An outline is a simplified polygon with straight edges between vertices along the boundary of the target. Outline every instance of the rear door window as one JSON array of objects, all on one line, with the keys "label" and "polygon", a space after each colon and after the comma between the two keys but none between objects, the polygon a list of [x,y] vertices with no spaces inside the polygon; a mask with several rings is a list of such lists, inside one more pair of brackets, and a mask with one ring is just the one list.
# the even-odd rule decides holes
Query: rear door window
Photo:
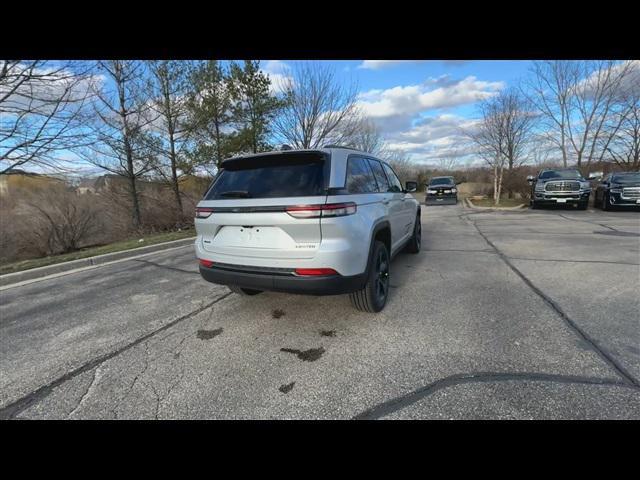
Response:
[{"label": "rear door window", "polygon": [[368,193],[377,192],[377,184],[372,172],[368,165],[367,160],[361,157],[353,157],[353,156],[348,159],[346,179],[346,187],[349,193],[355,194],[362,193]]},{"label": "rear door window", "polygon": [[389,189],[389,184],[380,162],[372,159],[367,159],[376,180],[378,187],[378,192],[387,192]]},{"label": "rear door window", "polygon": [[211,200],[241,198],[264,198],[316,196],[325,194],[325,155],[312,152],[277,155],[267,155],[254,157],[233,159],[225,162],[222,171],[206,195],[204,200]]},{"label": "rear door window", "polygon": [[382,164],[390,184],[389,191],[392,192],[402,192],[403,190],[402,185],[400,181],[395,174],[395,172],[386,164]]}]

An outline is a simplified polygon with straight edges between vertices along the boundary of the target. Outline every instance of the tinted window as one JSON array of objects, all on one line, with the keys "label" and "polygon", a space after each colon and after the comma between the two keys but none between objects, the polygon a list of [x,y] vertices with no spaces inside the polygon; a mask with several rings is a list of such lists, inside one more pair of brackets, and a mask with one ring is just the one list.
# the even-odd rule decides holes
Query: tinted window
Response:
[{"label": "tinted window", "polygon": [[388,192],[389,184],[380,162],[376,160],[369,159],[368,162],[372,170],[378,185],[378,192]]},{"label": "tinted window", "polygon": [[633,183],[640,182],[640,173],[628,173],[630,174],[618,175],[613,175],[612,181],[618,183]]},{"label": "tinted window", "polygon": [[388,165],[384,164],[383,163],[383,167],[389,181],[390,186],[388,191],[393,192],[402,192],[403,190],[401,183],[393,171]]},{"label": "tinted window", "polygon": [[369,193],[377,191],[377,183],[365,159],[360,157],[351,157],[348,161],[346,179],[346,187],[349,193]]},{"label": "tinted window", "polygon": [[223,169],[205,198],[206,200],[240,198],[269,198],[280,197],[313,196],[325,194],[324,177],[324,157],[317,154],[289,154],[285,155],[255,157],[235,159],[223,163]]},{"label": "tinted window", "polygon": [[541,179],[550,179],[554,178],[565,179],[575,179],[577,180],[582,179],[582,174],[577,170],[549,170],[541,173],[539,177]]},{"label": "tinted window", "polygon": [[429,185],[431,186],[442,185],[453,185],[454,183],[453,179],[449,177],[436,177],[431,180]]}]

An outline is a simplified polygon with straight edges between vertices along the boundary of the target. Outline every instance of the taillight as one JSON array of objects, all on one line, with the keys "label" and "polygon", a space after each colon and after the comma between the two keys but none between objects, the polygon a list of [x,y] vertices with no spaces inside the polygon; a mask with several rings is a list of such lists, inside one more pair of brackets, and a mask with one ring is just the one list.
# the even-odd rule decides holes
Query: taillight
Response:
[{"label": "taillight", "polygon": [[350,202],[346,203],[340,203],[317,205],[302,205],[285,207],[288,214],[296,218],[307,218],[330,217],[334,217],[350,215],[356,213],[357,209],[356,203]]},{"label": "taillight", "polygon": [[198,218],[206,219],[207,218],[213,213],[214,209],[210,207],[196,207],[196,210],[195,217]]},{"label": "taillight", "polygon": [[297,275],[306,276],[315,276],[330,275],[334,275],[338,273],[335,270],[330,268],[298,268],[294,270]]},{"label": "taillight", "polygon": [[209,260],[201,259],[199,259],[199,264],[207,268],[211,268],[213,266],[214,262]]}]

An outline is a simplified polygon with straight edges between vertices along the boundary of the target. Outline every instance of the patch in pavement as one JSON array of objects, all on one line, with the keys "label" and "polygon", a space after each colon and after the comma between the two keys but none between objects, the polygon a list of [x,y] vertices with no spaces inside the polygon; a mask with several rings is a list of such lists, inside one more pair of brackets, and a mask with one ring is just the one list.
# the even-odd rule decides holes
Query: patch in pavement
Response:
[{"label": "patch in pavement", "polygon": [[219,335],[223,332],[223,328],[217,328],[219,329],[211,330],[198,330],[197,333],[197,337],[200,339],[204,340],[208,340],[213,338]]},{"label": "patch in pavement", "polygon": [[300,359],[304,361],[310,361],[310,362],[318,360],[325,352],[325,349],[322,347],[314,349],[310,349],[303,351],[297,349],[281,348],[280,350],[284,352],[295,354]]},{"label": "patch in pavement", "polygon": [[295,384],[295,382],[291,382],[291,383],[285,385],[281,385],[279,388],[279,391],[285,394],[289,393],[293,388]]},{"label": "patch in pavement", "polygon": [[330,337],[335,337],[336,331],[337,330],[320,330],[320,334],[321,336]]},{"label": "patch in pavement", "polygon": [[282,310],[280,309],[276,309],[272,311],[272,317],[276,319],[280,318],[285,315],[285,312]]},{"label": "patch in pavement", "polygon": [[640,237],[640,234],[635,233],[631,232],[619,231],[595,231],[592,233],[602,235],[616,236],[631,237]]}]

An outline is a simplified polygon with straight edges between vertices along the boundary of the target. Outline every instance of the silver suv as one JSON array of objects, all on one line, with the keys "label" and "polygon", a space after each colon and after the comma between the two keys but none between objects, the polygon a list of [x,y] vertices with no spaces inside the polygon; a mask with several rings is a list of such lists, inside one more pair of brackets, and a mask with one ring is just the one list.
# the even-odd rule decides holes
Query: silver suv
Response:
[{"label": "silver suv", "polygon": [[287,150],[231,158],[224,161],[220,172],[196,209],[196,250],[201,276],[210,282],[229,286],[232,291],[245,295],[254,295],[265,290],[318,295],[349,294],[353,305],[361,311],[378,312],[384,308],[389,293],[390,259],[403,249],[412,253],[419,253],[421,240],[420,204],[410,193],[416,190],[417,182],[407,182],[405,189],[390,165],[369,154],[352,149],[331,147],[314,150]]}]

